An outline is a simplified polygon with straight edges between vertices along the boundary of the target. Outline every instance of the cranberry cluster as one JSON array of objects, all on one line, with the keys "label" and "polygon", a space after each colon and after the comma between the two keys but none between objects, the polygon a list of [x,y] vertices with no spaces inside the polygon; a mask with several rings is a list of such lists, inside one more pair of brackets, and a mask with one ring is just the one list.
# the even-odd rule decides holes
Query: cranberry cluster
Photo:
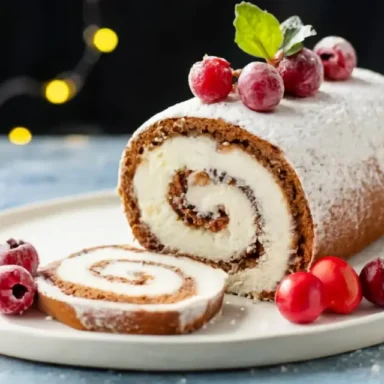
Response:
[{"label": "cranberry cluster", "polygon": [[379,258],[366,264],[359,275],[354,270],[345,260],[332,256],[328,256],[320,259],[311,266],[309,272],[299,272],[286,276],[280,283],[277,289],[275,299],[279,311],[285,318],[294,323],[310,323],[314,321],[326,310],[341,314],[350,314],[359,307],[363,297],[377,306],[384,307],[384,260]]},{"label": "cranberry cluster", "polygon": [[36,284],[33,277],[36,275],[39,263],[39,257],[35,248],[29,243],[22,241],[17,241],[13,239],[9,239],[5,244],[0,245],[0,313],[9,315],[14,314],[21,314],[31,307],[34,301],[36,290]]},{"label": "cranberry cluster", "polygon": [[314,95],[319,89],[324,78],[331,80],[344,80],[350,77],[352,72],[356,65],[356,54],[351,44],[342,38],[329,37],[322,40],[316,45],[314,51],[304,47],[297,53],[291,56],[283,56],[280,51],[270,63],[260,62],[253,62],[244,67],[239,76],[236,87],[232,86],[233,71],[229,62],[225,59],[212,56],[207,56],[201,61],[194,64],[189,72],[189,85],[193,94],[205,103],[215,103],[226,99],[232,91],[236,90],[242,101],[249,109],[259,112],[273,111],[280,102],[285,93],[298,97],[306,97]]}]

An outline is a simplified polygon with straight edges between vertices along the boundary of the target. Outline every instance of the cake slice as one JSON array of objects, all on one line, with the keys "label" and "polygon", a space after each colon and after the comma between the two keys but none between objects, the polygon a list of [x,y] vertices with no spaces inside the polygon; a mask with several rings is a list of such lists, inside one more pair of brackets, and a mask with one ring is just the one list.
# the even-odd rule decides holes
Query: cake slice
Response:
[{"label": "cake slice", "polygon": [[64,259],[53,263],[40,270],[36,279],[38,290],[38,306],[46,314],[71,327],[81,330],[120,333],[162,335],[187,333],[197,330],[218,313],[222,307],[226,276],[224,272],[187,258],[162,255],[129,246],[103,246],[83,250]]}]

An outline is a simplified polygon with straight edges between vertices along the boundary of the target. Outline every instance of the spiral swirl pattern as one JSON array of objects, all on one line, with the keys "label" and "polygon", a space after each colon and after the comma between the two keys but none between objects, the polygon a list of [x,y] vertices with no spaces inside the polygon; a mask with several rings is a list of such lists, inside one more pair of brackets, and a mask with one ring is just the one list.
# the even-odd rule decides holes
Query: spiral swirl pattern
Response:
[{"label": "spiral swirl pattern", "polygon": [[[231,277],[229,290],[236,293],[245,280],[252,281],[248,290],[258,295],[262,292],[268,292],[269,298],[278,281],[284,276],[291,262],[290,258],[297,245],[295,222],[286,193],[272,172],[254,157],[246,152],[238,145],[232,145],[227,142],[219,143],[211,137],[201,135],[196,137],[175,136],[144,152],[132,178],[132,184],[140,215],[140,224],[133,227],[136,237],[147,247],[152,248],[155,242],[164,245],[166,250],[183,254],[221,267],[228,272],[239,272],[236,278]],[[146,230],[155,241],[145,240]]]},{"label": "spiral swirl pattern", "polygon": [[[177,318],[177,333],[202,320],[213,303],[219,308],[219,303],[222,298],[226,278],[223,272],[186,258],[179,258],[167,255],[160,255],[128,246],[107,246],[85,250],[58,262],[53,263],[40,271],[37,281],[40,297],[47,297],[68,304],[75,310],[77,318],[84,327],[92,329],[110,327],[114,323],[119,330],[124,319],[130,319],[129,331],[141,329],[143,321],[148,326],[147,320],[134,320],[138,314],[148,313],[152,316],[165,317],[172,315]],[[158,330],[155,320],[150,327]]]}]

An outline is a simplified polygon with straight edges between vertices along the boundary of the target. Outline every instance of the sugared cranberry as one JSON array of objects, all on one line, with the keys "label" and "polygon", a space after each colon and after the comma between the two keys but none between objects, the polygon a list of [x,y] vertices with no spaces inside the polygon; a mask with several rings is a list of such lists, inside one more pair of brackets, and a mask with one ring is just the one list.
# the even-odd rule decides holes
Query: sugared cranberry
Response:
[{"label": "sugared cranberry", "polygon": [[362,290],[358,275],[356,273],[352,267],[345,261],[339,258],[332,256],[328,256],[320,259],[313,264],[310,269],[310,272],[319,278],[325,286],[327,298],[327,309],[340,314],[348,314],[357,309],[362,299]]},{"label": "sugared cranberry", "polygon": [[190,88],[193,94],[204,102],[207,103],[214,103],[223,100],[228,96],[232,89],[232,70],[229,62],[222,58],[211,56],[206,56],[203,60],[194,64],[190,70],[188,79]]},{"label": "sugared cranberry", "polygon": [[282,58],[277,67],[280,74],[283,79],[286,92],[292,95],[300,97],[307,97],[315,94],[319,89],[324,77],[324,71],[322,63],[319,56],[309,49],[304,48],[294,55]]},{"label": "sugared cranberry", "polygon": [[277,289],[275,299],[278,308],[280,312],[285,318],[294,323],[302,324],[314,322],[319,317],[326,307],[326,300],[324,287],[322,282],[315,276],[307,272],[298,272],[287,276],[281,281]]},{"label": "sugared cranberry", "polygon": [[357,58],[355,50],[349,42],[343,38],[335,36],[329,36],[321,40],[315,45],[314,50],[319,56],[324,66],[324,75],[326,79],[333,80],[345,80],[349,78],[357,64]]},{"label": "sugared cranberry", "polygon": [[32,306],[36,291],[36,285],[34,280],[30,273],[25,268],[15,265],[4,265],[0,267],[0,312],[4,314],[21,314]]},{"label": "sugared cranberry", "polygon": [[362,270],[359,277],[362,287],[363,292],[363,296],[369,301],[377,306],[384,307],[384,259],[379,258],[366,264]]},{"label": "sugared cranberry", "polygon": [[39,257],[37,252],[33,245],[29,243],[22,241],[17,241],[13,239],[9,239],[5,244],[0,245],[0,265],[18,265],[24,267],[28,271],[34,276],[36,274],[39,263]]},{"label": "sugared cranberry", "polygon": [[244,67],[239,77],[237,85],[237,89],[242,101],[249,109],[260,112],[265,112],[274,110],[284,96],[284,86],[283,81],[277,70],[272,66],[266,63],[258,62],[252,62]]}]

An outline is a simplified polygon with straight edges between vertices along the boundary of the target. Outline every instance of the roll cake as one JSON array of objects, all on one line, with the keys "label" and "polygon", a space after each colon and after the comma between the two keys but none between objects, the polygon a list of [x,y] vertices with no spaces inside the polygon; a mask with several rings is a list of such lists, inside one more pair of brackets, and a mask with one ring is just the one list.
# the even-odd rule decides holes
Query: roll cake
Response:
[{"label": "roll cake", "polygon": [[162,335],[187,333],[198,329],[217,314],[222,307],[227,273],[187,258],[160,255],[129,246],[102,246],[83,250],[64,259],[50,264],[40,270],[36,280],[38,291],[38,305],[40,310],[68,326],[81,330],[120,333]]},{"label": "roll cake", "polygon": [[250,110],[233,94],[224,102],[205,104],[195,98],[177,104],[156,115],[143,124],[133,135],[123,153],[120,166],[118,188],[127,218],[135,236],[142,246],[153,251],[183,255],[222,269],[229,273],[227,292],[267,300],[272,299],[277,285],[285,275],[297,271],[306,270],[315,259],[328,254],[348,258],[384,234],[384,76],[358,67],[346,82],[324,82],[316,96],[303,99],[285,97],[273,113],[257,113]]}]

